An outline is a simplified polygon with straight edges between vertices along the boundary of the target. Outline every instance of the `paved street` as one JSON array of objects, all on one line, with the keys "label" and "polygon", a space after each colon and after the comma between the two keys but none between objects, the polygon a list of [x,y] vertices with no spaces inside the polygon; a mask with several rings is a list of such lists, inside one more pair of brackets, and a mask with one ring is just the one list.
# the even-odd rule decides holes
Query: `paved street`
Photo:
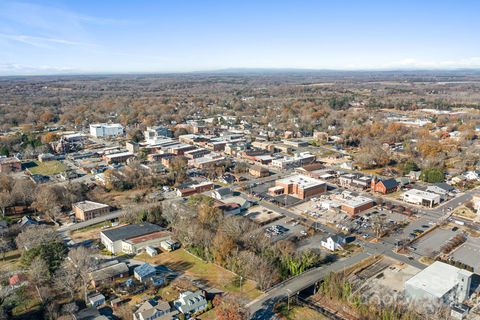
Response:
[{"label": "paved street", "polygon": [[115,219],[121,216],[125,213],[124,210],[116,210],[105,215],[85,221],[68,225],[61,226],[61,227],[56,230],[59,232],[64,232],[77,230],[93,225],[103,222],[108,220]]},{"label": "paved street", "polygon": [[253,319],[269,319],[273,317],[272,307],[277,302],[285,299],[318,282],[330,273],[338,271],[356,264],[370,256],[370,253],[362,252],[342,260],[339,260],[329,265],[313,269],[283,283],[273,288],[258,298],[252,301],[245,306],[250,310],[252,320]]}]

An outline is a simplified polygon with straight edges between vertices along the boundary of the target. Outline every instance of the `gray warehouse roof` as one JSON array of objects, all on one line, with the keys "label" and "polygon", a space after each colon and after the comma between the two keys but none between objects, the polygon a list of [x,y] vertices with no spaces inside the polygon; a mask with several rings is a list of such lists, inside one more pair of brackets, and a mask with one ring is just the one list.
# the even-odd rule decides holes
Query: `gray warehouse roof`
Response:
[{"label": "gray warehouse roof", "polygon": [[146,222],[138,224],[132,224],[116,228],[114,228],[102,231],[105,236],[113,242],[120,240],[124,240],[144,235],[163,230],[163,228],[157,225]]}]

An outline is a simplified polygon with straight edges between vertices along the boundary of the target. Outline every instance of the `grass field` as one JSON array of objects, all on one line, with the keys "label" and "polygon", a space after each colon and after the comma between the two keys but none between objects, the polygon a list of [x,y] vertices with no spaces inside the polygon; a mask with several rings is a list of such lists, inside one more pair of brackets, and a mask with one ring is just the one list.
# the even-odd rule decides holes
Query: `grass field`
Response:
[{"label": "grass field", "polygon": [[[175,271],[179,272],[225,292],[236,293],[250,300],[260,296],[261,292],[255,288],[256,286],[255,282],[250,280],[244,280],[241,288],[234,284],[235,280],[237,276],[229,271],[217,265],[211,263],[207,263],[189,253],[185,249],[180,249],[175,251],[166,253],[161,253],[157,256],[151,257],[145,254],[138,255],[135,259],[159,265],[164,265]],[[162,290],[162,297],[167,298],[177,294],[168,286]]]},{"label": "grass field", "polygon": [[58,161],[48,161],[46,162],[34,161],[31,166],[28,167],[28,170],[33,174],[38,174],[42,175],[47,176],[58,174],[64,172],[66,169],[65,165],[62,162]]}]

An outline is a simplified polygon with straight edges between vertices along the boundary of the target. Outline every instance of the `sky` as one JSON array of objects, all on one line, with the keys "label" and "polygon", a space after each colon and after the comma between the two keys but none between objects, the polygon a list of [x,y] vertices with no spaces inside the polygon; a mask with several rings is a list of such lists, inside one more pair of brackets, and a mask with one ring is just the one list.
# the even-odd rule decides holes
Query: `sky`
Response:
[{"label": "sky", "polygon": [[435,69],[480,68],[480,1],[454,0],[449,1],[435,0],[289,0],[220,0],[216,1],[190,0],[153,0],[149,1],[105,0],[62,1],[58,0],[30,1],[0,0],[0,75],[115,73],[147,73],[209,71],[234,68],[285,68],[353,70]]}]

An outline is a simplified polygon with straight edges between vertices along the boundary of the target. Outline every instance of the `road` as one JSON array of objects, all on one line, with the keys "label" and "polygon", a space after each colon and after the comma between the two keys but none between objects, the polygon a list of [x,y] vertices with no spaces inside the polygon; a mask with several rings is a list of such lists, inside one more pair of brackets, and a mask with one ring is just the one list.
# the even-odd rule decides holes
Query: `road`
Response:
[{"label": "road", "polygon": [[366,252],[362,252],[342,260],[339,260],[331,264],[310,270],[275,287],[271,289],[258,298],[245,305],[249,310],[251,315],[251,319],[269,319],[273,317],[273,305],[277,302],[285,299],[301,291],[322,280],[326,276],[332,272],[338,272],[338,271],[356,264],[372,255]]}]

